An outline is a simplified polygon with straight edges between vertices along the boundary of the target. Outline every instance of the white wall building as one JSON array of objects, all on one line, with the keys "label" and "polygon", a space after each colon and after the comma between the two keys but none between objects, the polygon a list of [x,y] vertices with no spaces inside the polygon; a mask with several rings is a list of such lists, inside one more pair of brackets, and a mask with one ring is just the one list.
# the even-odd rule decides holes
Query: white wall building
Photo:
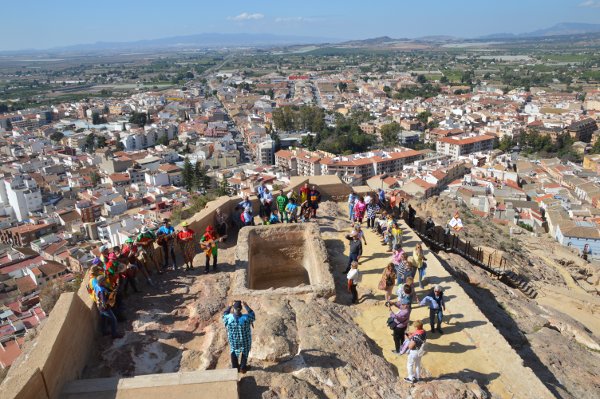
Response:
[{"label": "white wall building", "polygon": [[22,221],[28,219],[30,213],[42,211],[42,197],[41,192],[36,183],[29,175],[25,174],[9,178],[5,178],[2,183],[4,190],[0,190],[0,198],[4,205],[10,205],[13,209],[16,217],[18,221]]}]

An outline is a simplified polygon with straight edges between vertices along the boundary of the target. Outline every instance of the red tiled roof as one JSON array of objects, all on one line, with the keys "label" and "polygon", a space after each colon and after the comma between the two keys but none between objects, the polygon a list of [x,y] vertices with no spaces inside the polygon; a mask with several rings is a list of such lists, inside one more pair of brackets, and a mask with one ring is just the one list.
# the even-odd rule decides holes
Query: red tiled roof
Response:
[{"label": "red tiled roof", "polygon": [[427,189],[435,187],[435,185],[427,182],[424,180],[420,178],[415,178],[412,182],[425,189]]},{"label": "red tiled roof", "polygon": [[37,288],[36,284],[30,276],[26,276],[19,278],[15,279],[15,281],[20,292],[23,294],[33,291]]},{"label": "red tiled roof", "polygon": [[40,256],[38,256],[33,258],[25,260],[9,266],[1,268],[0,270],[0,274],[6,274],[34,265],[38,264],[38,265],[42,263],[43,258]]},{"label": "red tiled roof", "polygon": [[114,174],[110,174],[109,177],[112,181],[113,182],[127,182],[130,180],[130,176],[128,174],[124,173],[112,173]]},{"label": "red tiled roof", "polygon": [[478,142],[482,141],[493,140],[494,138],[493,136],[485,135],[480,135],[478,136],[477,136],[465,138],[448,137],[440,138],[439,141],[451,144],[462,145],[472,144]]}]

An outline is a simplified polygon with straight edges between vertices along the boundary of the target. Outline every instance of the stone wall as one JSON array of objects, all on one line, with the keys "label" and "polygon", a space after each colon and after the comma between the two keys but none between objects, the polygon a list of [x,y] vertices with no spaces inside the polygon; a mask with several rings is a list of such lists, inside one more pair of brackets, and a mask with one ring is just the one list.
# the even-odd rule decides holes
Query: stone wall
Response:
[{"label": "stone wall", "polygon": [[[287,224],[268,226],[261,226],[245,227],[240,231],[236,248],[236,272],[233,279],[232,288],[234,295],[246,296],[259,295],[289,295],[310,294],[322,297],[331,298],[335,296],[335,287],[325,245],[320,236],[319,227],[313,223],[303,223],[301,224]],[[274,288],[264,289],[259,279],[270,279]],[[299,280],[297,285],[288,285],[291,281],[280,281],[285,279]],[[263,253],[264,243],[268,243],[267,247],[269,252]],[[299,270],[306,278],[300,279]]]},{"label": "stone wall", "polygon": [[98,333],[98,313],[83,284],[78,293],[68,293],[62,294],[43,326],[30,351],[26,353],[11,368],[6,378],[0,387],[3,398],[58,398],[63,387],[66,382],[79,378],[84,367],[87,362]]},{"label": "stone wall", "polygon": [[238,379],[237,369],[221,369],[189,372],[168,373],[138,376],[130,378],[105,378],[74,381],[66,386],[61,395],[61,399],[162,399],[166,398],[189,399],[238,399],[237,385]]}]

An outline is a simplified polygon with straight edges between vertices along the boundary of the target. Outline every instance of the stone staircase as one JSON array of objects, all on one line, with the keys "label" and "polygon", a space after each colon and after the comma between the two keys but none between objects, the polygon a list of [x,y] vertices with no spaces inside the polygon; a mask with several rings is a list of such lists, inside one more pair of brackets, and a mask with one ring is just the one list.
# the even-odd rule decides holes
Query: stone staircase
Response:
[{"label": "stone staircase", "polygon": [[538,295],[538,294],[534,287],[524,278],[520,274],[515,273],[511,270],[506,271],[502,271],[498,269],[494,270],[499,273],[498,277],[500,281],[512,287],[520,290],[524,294],[531,299],[535,299]]}]

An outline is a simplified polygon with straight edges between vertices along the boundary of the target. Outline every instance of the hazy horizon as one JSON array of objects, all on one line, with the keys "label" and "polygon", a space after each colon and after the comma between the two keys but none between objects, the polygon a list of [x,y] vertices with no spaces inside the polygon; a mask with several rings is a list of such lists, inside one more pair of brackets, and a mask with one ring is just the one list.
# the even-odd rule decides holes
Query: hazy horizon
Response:
[{"label": "hazy horizon", "polygon": [[600,22],[600,0],[507,0],[500,2],[485,2],[470,0],[432,0],[426,3],[411,0],[402,2],[387,0],[376,0],[368,3],[352,0],[331,0],[327,2],[306,0],[301,7],[277,1],[263,0],[250,1],[233,0],[224,7],[220,4],[175,0],[166,3],[150,0],[142,5],[112,0],[105,0],[98,6],[85,6],[73,0],[65,0],[51,6],[40,0],[32,0],[26,10],[21,3],[10,3],[3,6],[6,16],[21,16],[17,18],[5,18],[3,24],[5,32],[12,32],[11,38],[0,43],[0,51],[46,49],[98,42],[127,42],[202,34],[268,34],[349,40],[362,39],[384,36],[410,38],[439,35],[469,38],[498,33],[524,33],[546,28],[562,22],[595,23]]}]

